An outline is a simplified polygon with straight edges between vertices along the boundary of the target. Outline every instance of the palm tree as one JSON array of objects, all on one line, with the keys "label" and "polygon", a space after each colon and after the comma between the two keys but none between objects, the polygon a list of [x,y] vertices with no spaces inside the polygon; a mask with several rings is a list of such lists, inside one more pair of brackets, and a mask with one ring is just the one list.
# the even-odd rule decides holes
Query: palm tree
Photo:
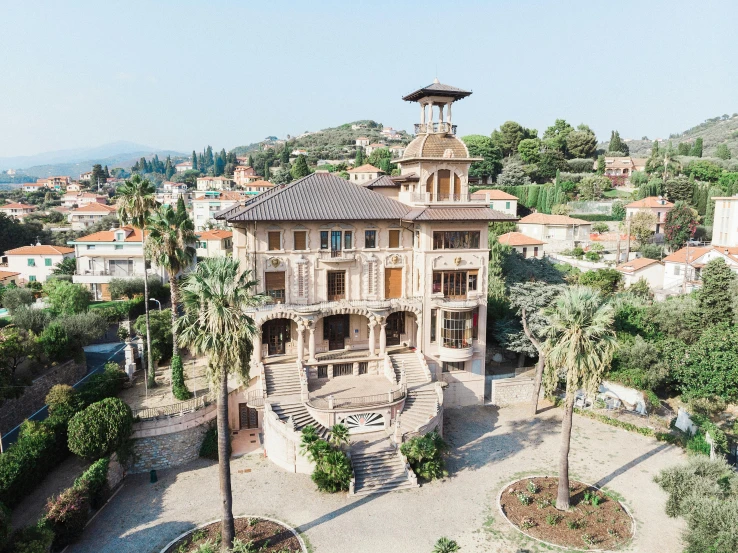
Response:
[{"label": "palm tree", "polygon": [[592,394],[600,384],[603,373],[610,364],[616,345],[615,333],[613,328],[614,312],[612,305],[604,302],[599,292],[587,287],[571,287],[562,293],[545,311],[550,325],[547,332],[546,355],[547,375],[550,387],[561,375],[566,377],[566,392],[559,465],[559,477],[556,509],[567,510],[570,502],[569,485],[569,467],[568,463],[575,396],[580,388]]},{"label": "palm tree", "polygon": [[349,430],[344,424],[338,423],[332,426],[331,429],[330,443],[335,447],[341,449],[345,445],[349,443]]},{"label": "palm tree", "polygon": [[458,552],[460,549],[456,541],[450,539],[445,537],[440,537],[437,541],[434,546],[432,553],[451,553]]},{"label": "palm tree", "polygon": [[146,235],[145,230],[152,211],[157,205],[155,197],[155,186],[147,179],[142,179],[140,175],[136,174],[118,187],[117,194],[118,216],[122,224],[129,224],[141,230],[142,253],[144,260],[144,293],[148,374],[148,380],[149,386],[155,386],[155,370],[151,348],[151,337],[149,318],[149,300],[146,261]]},{"label": "palm tree", "polygon": [[196,251],[193,245],[196,240],[193,221],[189,218],[182,202],[182,209],[175,210],[170,206],[164,206],[154,213],[150,219],[147,228],[149,232],[149,249],[153,260],[167,271],[170,285],[173,347],[173,358],[179,355],[176,328],[177,312],[179,303],[177,275],[183,270],[189,267],[195,258]]},{"label": "palm tree", "polygon": [[263,301],[263,296],[252,294],[256,281],[251,280],[249,271],[241,272],[238,260],[228,257],[204,259],[185,279],[181,287],[184,314],[176,321],[179,345],[190,349],[193,354],[209,356],[208,375],[211,387],[217,390],[217,421],[220,486],[222,508],[221,551],[228,551],[232,546],[235,531],[232,509],[230,462],[228,458],[228,376],[236,374],[248,382],[250,358],[253,350],[252,336],[257,329],[253,319],[246,314],[246,309]]}]

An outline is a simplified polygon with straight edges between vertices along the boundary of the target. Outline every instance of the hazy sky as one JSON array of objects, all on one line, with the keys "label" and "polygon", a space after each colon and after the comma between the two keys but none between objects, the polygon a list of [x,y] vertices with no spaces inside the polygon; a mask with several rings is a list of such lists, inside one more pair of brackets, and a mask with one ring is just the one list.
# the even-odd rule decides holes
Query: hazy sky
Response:
[{"label": "hazy sky", "polygon": [[401,101],[401,96],[431,82],[436,75],[445,83],[475,91],[454,107],[454,119],[460,134],[487,133],[510,118],[542,132],[558,116],[575,125],[586,121],[602,139],[616,127],[624,138],[659,137],[688,128],[710,117],[738,111],[738,49],[735,38],[738,0],[599,1],[384,1],[302,2],[232,0],[66,1],[0,0],[0,156],[26,155],[51,150],[93,146],[118,140],[129,140],[157,147],[188,151],[209,144],[218,149],[251,143],[270,135],[296,134],[359,119],[373,119],[396,128],[411,129],[418,118],[418,108]]}]

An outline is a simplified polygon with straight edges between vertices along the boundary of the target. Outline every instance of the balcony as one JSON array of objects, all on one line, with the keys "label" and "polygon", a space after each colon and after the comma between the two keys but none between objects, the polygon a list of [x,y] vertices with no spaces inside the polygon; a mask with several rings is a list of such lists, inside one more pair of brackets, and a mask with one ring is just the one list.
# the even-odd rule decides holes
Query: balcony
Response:
[{"label": "balcony", "polygon": [[432,123],[419,123],[414,125],[415,134],[437,133],[450,134],[456,135],[457,125],[453,125],[447,122],[436,122]]},{"label": "balcony", "polygon": [[333,249],[329,250],[319,250],[319,260],[326,263],[330,263],[353,262],[355,259],[355,251]]},{"label": "balcony", "polygon": [[474,351],[471,340],[460,347],[445,347],[442,341],[438,349],[439,360],[443,361],[453,362],[456,361],[465,361],[470,359],[473,357]]},{"label": "balcony", "polygon": [[395,307],[402,307],[408,305],[418,307],[422,306],[423,298],[422,296],[403,298],[379,300],[350,300],[324,301],[307,304],[284,304],[268,303],[258,306],[247,308],[246,312],[267,312],[276,310],[285,311],[292,311],[305,314],[310,314],[329,311],[332,309],[343,307],[357,307],[369,310],[383,310]]},{"label": "balcony", "polygon": [[480,297],[471,297],[472,293],[470,293],[468,297],[445,297],[440,294],[434,294],[433,299],[433,303],[439,307],[446,310],[468,310],[476,308],[480,303]]},{"label": "balcony", "polygon": [[477,196],[475,197],[468,193],[460,194],[437,194],[429,192],[412,193],[412,201],[416,203],[422,203],[426,204],[435,203],[469,203],[478,204],[481,206],[485,206],[489,204],[484,197]]}]

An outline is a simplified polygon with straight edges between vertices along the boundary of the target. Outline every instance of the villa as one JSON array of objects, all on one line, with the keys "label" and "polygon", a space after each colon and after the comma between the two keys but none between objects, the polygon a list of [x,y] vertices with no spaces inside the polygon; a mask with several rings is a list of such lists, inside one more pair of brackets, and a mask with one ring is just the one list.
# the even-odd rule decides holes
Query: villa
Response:
[{"label": "villa", "polygon": [[[403,98],[420,104],[421,119],[415,126],[416,137],[397,161],[401,174],[395,180],[375,175],[385,183],[375,190],[327,173],[315,173],[286,185],[277,186],[241,204],[220,211],[214,218],[233,227],[233,256],[259,280],[258,291],[271,299],[251,312],[257,327],[249,384],[231,393],[234,451],[239,448],[239,430],[261,429],[268,458],[288,471],[309,472],[312,465],[299,451],[301,429],[312,423],[324,437],[334,423],[343,422],[352,434],[380,431],[397,443],[442,427],[443,408],[484,403],[487,311],[488,223],[515,220],[514,216],[490,209],[487,198],[471,198],[468,187],[469,166],[479,158],[472,158],[451,121],[451,105],[472,93],[436,82]],[[351,492],[366,493],[414,485],[414,478],[395,453],[378,454],[393,476],[358,478]],[[394,451],[386,439],[387,452]]]}]

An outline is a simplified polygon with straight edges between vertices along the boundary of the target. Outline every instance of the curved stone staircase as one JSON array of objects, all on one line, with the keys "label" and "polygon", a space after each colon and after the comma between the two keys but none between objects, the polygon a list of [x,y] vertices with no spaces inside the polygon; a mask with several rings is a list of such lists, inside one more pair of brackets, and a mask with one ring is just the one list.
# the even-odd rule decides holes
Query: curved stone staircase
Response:
[{"label": "curved stone staircase", "polygon": [[400,353],[398,354],[390,354],[390,359],[398,384],[401,379],[401,371],[404,365],[405,370],[406,380],[408,389],[424,385],[430,382],[428,373],[421,363],[416,353]]},{"label": "curved stone staircase", "polygon": [[351,457],[355,481],[354,479],[353,495],[366,495],[376,493],[384,493],[418,486],[416,477],[408,467],[384,433],[373,433],[369,434],[354,436],[351,445]]},{"label": "curved stone staircase", "polygon": [[310,414],[304,404],[300,403],[285,404],[275,403],[271,403],[271,407],[280,420],[287,422],[291,416],[296,431],[302,431],[306,426],[311,425],[315,426],[318,436],[325,440],[329,440],[331,434],[330,430],[315,420]]},{"label": "curved stone staircase", "polygon": [[297,395],[301,393],[300,375],[295,363],[288,363],[274,364],[264,365],[264,374],[266,386],[267,396],[274,396]]}]

